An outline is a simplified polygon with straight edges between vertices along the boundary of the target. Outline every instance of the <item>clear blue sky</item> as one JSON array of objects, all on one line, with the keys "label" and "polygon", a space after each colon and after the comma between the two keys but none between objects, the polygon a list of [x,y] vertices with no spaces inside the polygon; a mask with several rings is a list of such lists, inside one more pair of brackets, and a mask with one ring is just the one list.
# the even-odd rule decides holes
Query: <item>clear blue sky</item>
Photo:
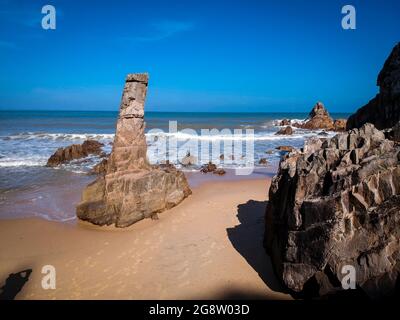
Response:
[{"label": "clear blue sky", "polygon": [[[359,1],[203,1],[132,1],[57,1],[53,0],[33,1],[0,0],[0,109],[105,110],[117,110],[125,76],[129,72],[150,72],[150,81],[147,110],[158,111],[308,111],[316,101],[322,100],[331,112],[351,112],[366,103],[377,93],[376,77],[391,49],[400,39],[400,1],[365,0]],[[46,4],[53,4],[57,11],[57,30],[42,30],[41,25],[41,7]],[[353,4],[357,11],[357,30],[343,30],[341,26],[341,7],[346,4]]]}]

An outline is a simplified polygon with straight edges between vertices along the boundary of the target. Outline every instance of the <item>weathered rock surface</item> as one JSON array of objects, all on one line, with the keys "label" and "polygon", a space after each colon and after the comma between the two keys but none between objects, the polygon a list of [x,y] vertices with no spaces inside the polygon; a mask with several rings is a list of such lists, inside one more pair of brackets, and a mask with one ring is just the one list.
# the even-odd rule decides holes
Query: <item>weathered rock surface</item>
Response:
[{"label": "weathered rock surface", "polygon": [[273,178],[269,193],[269,201],[266,212],[265,247],[272,260],[277,275],[287,287],[297,292],[303,292],[312,282],[320,291],[315,293],[321,295],[341,289],[342,267],[346,265],[355,267],[357,287],[373,298],[377,298],[392,294],[399,279],[400,265],[400,148],[392,141],[385,139],[384,133],[369,123],[360,128],[339,134],[330,139],[311,138],[302,151],[295,151],[285,156],[280,164],[278,174]]},{"label": "weathered rock surface", "polygon": [[118,227],[126,227],[144,218],[151,217],[158,213],[177,205],[191,193],[190,189],[184,174],[171,165],[165,166],[151,166],[146,158],[147,147],[144,132],[145,127],[144,118],[144,104],[147,90],[148,80],[148,74],[129,74],[126,79],[120,109],[112,152],[107,162],[106,174],[87,186],[83,192],[81,201],[77,207],[77,217],[98,225],[107,225],[114,224]]},{"label": "weathered rock surface", "polygon": [[366,105],[359,109],[356,113],[349,117],[347,124],[347,129],[358,128],[367,122],[374,124],[376,128],[381,129],[392,128],[400,119],[400,43],[398,43],[391,52],[377,78],[377,84],[379,87],[379,93]]},{"label": "weathered rock surface", "polygon": [[103,144],[97,141],[93,140],[87,140],[80,144],[75,144],[68,146],[64,148],[58,148],[56,152],[48,159],[46,166],[50,167],[54,167],[64,163],[70,162],[70,161],[86,157],[91,154],[101,155],[102,149]]},{"label": "weathered rock surface", "polygon": [[291,126],[287,126],[281,129],[277,132],[276,131],[276,135],[291,135],[293,134],[293,130]]}]

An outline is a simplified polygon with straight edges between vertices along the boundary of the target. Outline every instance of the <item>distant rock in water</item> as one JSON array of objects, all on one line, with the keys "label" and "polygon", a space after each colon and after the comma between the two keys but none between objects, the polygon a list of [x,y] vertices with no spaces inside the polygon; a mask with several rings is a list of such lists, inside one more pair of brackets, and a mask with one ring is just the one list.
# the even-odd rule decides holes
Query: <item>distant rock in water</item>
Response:
[{"label": "distant rock in water", "polygon": [[48,160],[46,166],[50,167],[54,167],[64,163],[66,163],[76,159],[84,158],[91,154],[100,155],[102,151],[103,144],[97,141],[93,140],[87,140],[80,144],[75,144],[68,146],[64,148],[59,148]]},{"label": "distant rock in water", "polygon": [[303,129],[312,130],[320,130],[320,129],[332,131],[344,131],[346,128],[346,119],[341,119],[333,120],[325,107],[321,102],[317,102],[309,114],[308,118],[306,119],[304,123],[300,123],[296,122],[293,123],[289,122],[292,126]]},{"label": "distant rock in water", "polygon": [[311,111],[308,117],[304,123],[294,123],[293,126],[298,127],[303,129],[314,130],[318,129],[333,130],[334,128],[334,122],[333,120],[324,106],[321,102],[317,102]]},{"label": "distant rock in water", "polygon": [[379,87],[379,93],[366,105],[359,109],[356,113],[349,117],[347,124],[347,129],[358,128],[367,123],[373,123],[377,129],[383,129],[392,128],[400,119],[400,42],[393,49],[390,55],[387,59],[377,78],[377,84]]},{"label": "distant rock in water", "polygon": [[291,126],[287,126],[281,129],[277,132],[276,131],[276,135],[291,135],[293,134],[293,130]]},{"label": "distant rock in water", "polygon": [[77,207],[77,216],[81,219],[99,225],[108,225],[113,224],[118,227],[126,227],[144,218],[153,217],[158,213],[175,206],[185,199],[191,192],[185,176],[182,172],[177,170],[173,165],[157,166],[150,165],[146,156],[147,148],[144,131],[145,127],[144,118],[144,106],[148,82],[148,74],[129,74],[126,79],[117,124],[115,138],[111,154],[107,161],[105,174],[86,187],[83,192],[81,201]]},{"label": "distant rock in water", "polygon": [[295,151],[285,156],[280,164],[277,175],[273,178],[269,192],[269,201],[266,212],[265,247],[272,260],[274,268],[278,276],[287,287],[296,292],[303,292],[312,287],[315,295],[323,295],[342,290],[341,281],[344,276],[341,269],[345,266],[355,267],[356,287],[375,299],[393,294],[396,285],[400,280],[400,149],[394,141],[386,140],[383,132],[378,130],[371,124],[365,124],[361,128],[338,134],[330,139],[315,137],[306,142],[303,151]]}]

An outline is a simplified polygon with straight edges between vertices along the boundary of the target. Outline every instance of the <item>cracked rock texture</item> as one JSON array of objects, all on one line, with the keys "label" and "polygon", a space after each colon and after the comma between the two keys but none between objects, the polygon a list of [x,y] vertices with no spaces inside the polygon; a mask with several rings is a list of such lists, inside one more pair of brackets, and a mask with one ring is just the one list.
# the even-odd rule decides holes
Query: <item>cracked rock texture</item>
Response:
[{"label": "cracked rock texture", "polygon": [[102,170],[104,174],[84,189],[81,202],[77,206],[77,217],[98,225],[107,225],[114,224],[118,227],[126,227],[142,219],[154,216],[158,213],[175,206],[185,199],[191,192],[184,174],[173,166],[151,166],[146,158],[147,147],[144,132],[145,128],[144,115],[144,106],[148,83],[148,74],[129,74],[126,78],[116,129],[116,133],[111,154]]},{"label": "cracked rock texture", "polygon": [[279,277],[286,286],[296,292],[304,291],[308,284],[314,283],[319,291],[317,296],[341,290],[342,267],[346,265],[355,266],[357,286],[371,297],[376,298],[393,294],[399,277],[400,260],[400,149],[394,141],[385,139],[385,135],[371,124],[366,124],[360,128],[339,134],[330,139],[314,138],[308,141],[303,150],[291,152],[281,161],[278,173],[273,179],[269,193],[269,202],[266,212],[265,246],[272,259],[275,270]]}]

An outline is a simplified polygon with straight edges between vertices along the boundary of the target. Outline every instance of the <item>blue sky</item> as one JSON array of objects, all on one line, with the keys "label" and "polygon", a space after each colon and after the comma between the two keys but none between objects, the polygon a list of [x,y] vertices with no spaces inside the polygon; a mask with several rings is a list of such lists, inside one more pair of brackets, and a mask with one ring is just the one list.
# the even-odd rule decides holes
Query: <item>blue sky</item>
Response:
[{"label": "blue sky", "polygon": [[[146,109],[153,111],[244,111],[261,112],[292,111],[297,112],[308,111],[316,101],[323,101],[331,112],[352,112],[370,100],[377,92],[376,77],[391,49],[400,39],[400,1],[377,1],[373,0],[351,1],[216,1],[109,1],[36,1],[0,0],[0,109],[99,110],[118,110],[125,74],[132,72],[150,72],[150,83]],[[57,11],[57,30],[42,30],[41,25],[41,7],[46,4],[53,4]],[[341,7],[346,4],[355,5],[357,15],[357,30],[343,30],[341,26]]]}]

